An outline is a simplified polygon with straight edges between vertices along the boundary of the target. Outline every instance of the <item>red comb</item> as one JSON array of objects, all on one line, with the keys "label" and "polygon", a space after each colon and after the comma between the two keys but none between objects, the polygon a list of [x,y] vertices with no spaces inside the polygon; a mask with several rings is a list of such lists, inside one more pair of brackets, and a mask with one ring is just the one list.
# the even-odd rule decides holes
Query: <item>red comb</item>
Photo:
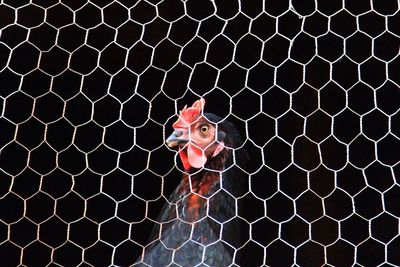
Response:
[{"label": "red comb", "polygon": [[205,105],[205,101],[202,97],[201,99],[196,101],[191,107],[187,108],[187,106],[184,107],[180,112],[178,120],[173,124],[173,129],[179,128],[183,129],[189,127],[190,124],[194,122],[197,117],[201,114],[201,112]]}]

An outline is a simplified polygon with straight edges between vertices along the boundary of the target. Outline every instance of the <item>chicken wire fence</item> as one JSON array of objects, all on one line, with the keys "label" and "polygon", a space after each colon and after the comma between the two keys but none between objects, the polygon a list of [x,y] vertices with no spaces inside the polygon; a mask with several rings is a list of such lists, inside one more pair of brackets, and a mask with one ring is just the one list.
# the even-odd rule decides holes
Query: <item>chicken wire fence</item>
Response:
[{"label": "chicken wire fence", "polygon": [[235,198],[238,209],[235,219],[241,222],[241,243],[233,245],[236,266],[396,266],[400,265],[399,217],[400,213],[400,111],[400,38],[399,4],[396,0],[380,1],[262,1],[152,0],[142,1],[24,0],[18,1],[2,0],[0,6],[0,108],[0,255],[2,266],[130,266],[140,258],[161,209],[181,179],[179,158],[164,143],[181,108],[204,96],[207,102],[206,111],[214,113],[233,123],[244,139],[243,146],[251,156],[248,166],[242,171],[248,178],[244,194]]}]

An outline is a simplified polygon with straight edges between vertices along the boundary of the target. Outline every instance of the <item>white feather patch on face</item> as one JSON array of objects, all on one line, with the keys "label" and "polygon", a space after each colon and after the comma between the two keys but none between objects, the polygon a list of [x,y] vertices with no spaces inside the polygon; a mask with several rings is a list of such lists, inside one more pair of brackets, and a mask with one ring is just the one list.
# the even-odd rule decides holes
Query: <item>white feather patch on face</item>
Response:
[{"label": "white feather patch on face", "polygon": [[202,168],[205,164],[207,161],[207,157],[203,154],[206,154],[202,151],[203,150],[198,148],[193,145],[189,145],[187,150],[188,160],[189,163],[192,167],[197,168]]},{"label": "white feather patch on face", "polygon": [[220,141],[214,151],[212,155],[212,157],[214,157],[218,155],[225,147],[225,145],[223,141]]}]

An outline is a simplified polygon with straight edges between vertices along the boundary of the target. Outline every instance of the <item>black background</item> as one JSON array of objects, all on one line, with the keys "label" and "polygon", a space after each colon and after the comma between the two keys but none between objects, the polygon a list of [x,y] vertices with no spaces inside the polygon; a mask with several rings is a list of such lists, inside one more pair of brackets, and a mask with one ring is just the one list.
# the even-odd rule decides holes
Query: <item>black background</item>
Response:
[{"label": "black background", "polygon": [[116,1],[15,1],[3,0],[0,5],[0,172],[0,256],[3,266],[45,266],[51,262],[60,266],[127,266],[134,263],[146,243],[161,207],[180,181],[179,158],[163,144],[179,111],[185,104],[190,105],[201,96],[207,100],[206,112],[212,112],[234,123],[245,140],[243,145],[252,158],[245,170],[249,175],[248,193],[237,199],[240,212],[237,219],[243,222],[243,246],[237,248],[241,259],[240,266],[320,266],[324,264],[335,266],[376,266],[385,262],[394,265],[400,265],[399,217],[400,213],[400,88],[400,19],[397,1],[343,1],[320,1],[316,7],[312,1],[237,1],[180,0]]}]

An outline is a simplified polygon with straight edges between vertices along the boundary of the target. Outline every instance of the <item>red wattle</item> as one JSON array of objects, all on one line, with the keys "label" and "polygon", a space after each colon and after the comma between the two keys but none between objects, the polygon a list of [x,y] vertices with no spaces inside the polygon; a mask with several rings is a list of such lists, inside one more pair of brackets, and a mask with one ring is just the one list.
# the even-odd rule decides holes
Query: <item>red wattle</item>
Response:
[{"label": "red wattle", "polygon": [[182,150],[179,151],[180,158],[183,164],[183,166],[185,170],[189,170],[190,169],[190,165],[188,159],[188,157],[186,151]]}]

